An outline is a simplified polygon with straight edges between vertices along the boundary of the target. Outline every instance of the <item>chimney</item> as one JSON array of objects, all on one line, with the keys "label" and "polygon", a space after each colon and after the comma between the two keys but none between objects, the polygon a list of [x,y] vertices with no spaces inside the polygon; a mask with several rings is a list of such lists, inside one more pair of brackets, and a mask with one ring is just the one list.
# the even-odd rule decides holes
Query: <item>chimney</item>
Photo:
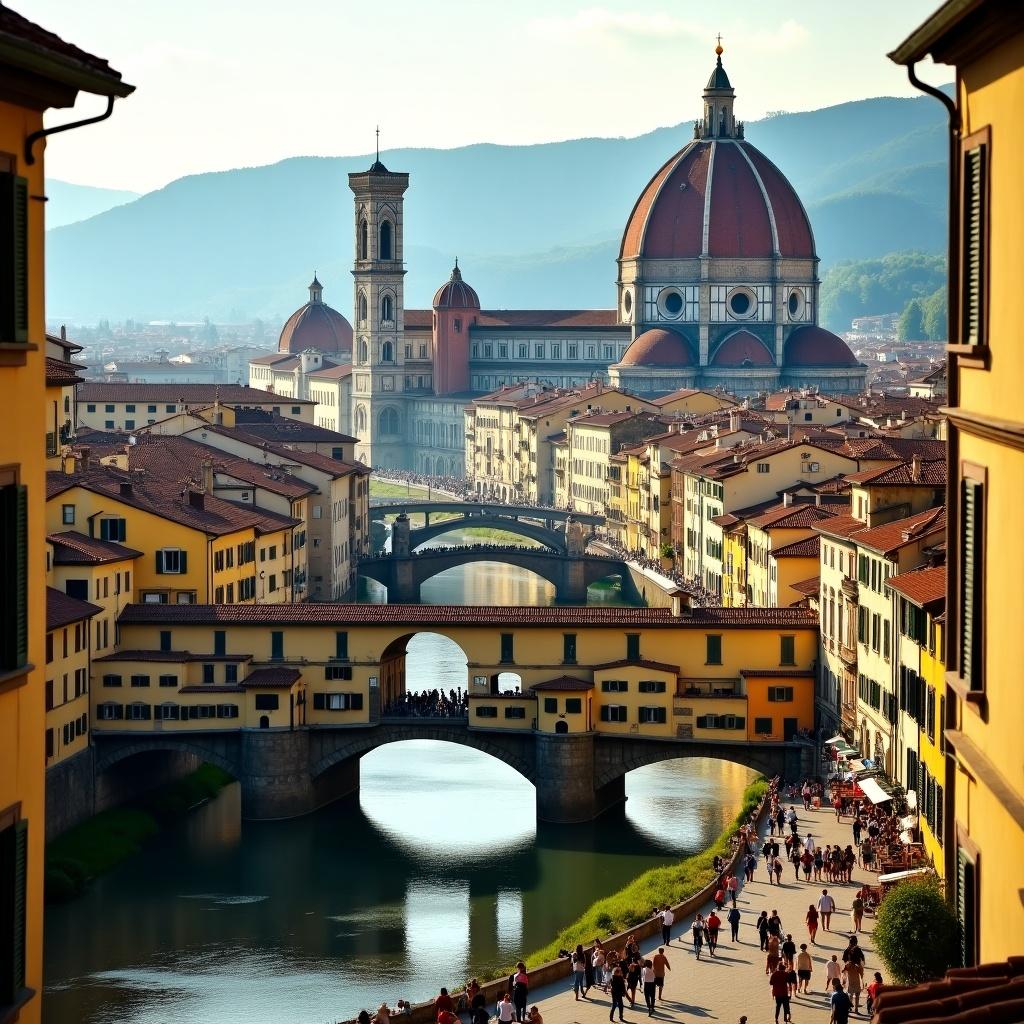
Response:
[{"label": "chimney", "polygon": [[188,503],[193,509],[203,510],[205,503],[205,496],[203,492],[190,489],[188,493]]},{"label": "chimney", "polygon": [[60,339],[65,342],[67,339],[66,325],[62,324],[60,330]]},{"label": "chimney", "polygon": [[822,503],[822,496],[820,492],[815,495],[815,507],[821,507]]},{"label": "chimney", "polygon": [[130,481],[121,481],[119,487],[119,492],[122,497],[130,497],[132,494],[132,485]]},{"label": "chimney", "polygon": [[911,480],[916,483],[921,481],[922,471],[922,459],[920,453],[914,453],[911,464]]},{"label": "chimney", "polygon": [[671,592],[671,610],[673,617],[678,618],[689,617],[692,611],[692,595],[688,592],[678,588]]},{"label": "chimney", "polygon": [[741,429],[742,423],[742,419],[740,411],[736,410],[730,410],[729,417],[729,427],[730,431],[737,431]]},{"label": "chimney", "polygon": [[792,492],[786,491],[783,496],[783,507],[787,508],[793,506],[793,496]]},{"label": "chimney", "polygon": [[82,446],[80,449],[80,470],[83,474],[89,472],[91,465],[91,448],[88,446]]},{"label": "chimney", "polygon": [[205,493],[212,494],[214,489],[214,476],[212,459],[207,458],[202,460],[202,488]]}]

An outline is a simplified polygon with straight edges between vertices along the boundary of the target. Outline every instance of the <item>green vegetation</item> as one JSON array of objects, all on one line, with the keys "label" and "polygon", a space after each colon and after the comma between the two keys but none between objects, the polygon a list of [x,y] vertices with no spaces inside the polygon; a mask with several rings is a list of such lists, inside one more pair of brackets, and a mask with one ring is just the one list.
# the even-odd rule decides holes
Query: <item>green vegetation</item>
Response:
[{"label": "green vegetation", "polygon": [[877,950],[887,968],[892,981],[911,985],[941,977],[947,969],[959,963],[959,928],[956,916],[946,901],[937,879],[915,879],[900,883],[887,893],[879,908],[873,938]]},{"label": "green vegetation", "polygon": [[132,804],[102,812],[66,832],[48,845],[46,851],[45,880],[47,902],[62,902],[78,897],[92,879],[107,872],[129,857],[139,852],[144,842],[157,834],[166,823],[181,817],[198,804],[212,797],[233,780],[229,774],[210,764],[205,764],[188,776],[142,795]]},{"label": "green vegetation", "polygon": [[[371,477],[369,494],[371,498],[410,498],[427,500],[427,489],[418,487],[378,480]],[[445,500],[444,496],[438,496],[437,501]]]},{"label": "green vegetation", "polygon": [[912,251],[891,253],[880,258],[841,263],[834,266],[826,273],[821,286],[819,315],[822,325],[833,331],[849,330],[852,319],[859,316],[884,314],[903,310],[911,300],[929,298],[945,288],[946,278],[945,256]]},{"label": "green vegetation", "polygon": [[[590,943],[594,937],[625,930],[649,919],[652,908],[666,904],[676,905],[699,891],[716,878],[712,863],[716,855],[728,857],[731,853],[730,840],[760,802],[769,787],[765,779],[758,779],[744,790],[742,803],[735,819],[706,851],[670,866],[652,869],[640,875],[620,891],[598,900],[577,920],[565,928],[546,946],[526,958],[527,966],[534,966],[557,958],[559,950],[575,948],[578,943]],[[493,976],[500,977],[503,972],[498,972]]]},{"label": "green vegetation", "polygon": [[898,325],[899,339],[905,341],[917,341],[921,340],[946,341],[948,336],[948,316],[946,287],[940,287],[933,293],[923,298],[912,299],[903,310]]}]

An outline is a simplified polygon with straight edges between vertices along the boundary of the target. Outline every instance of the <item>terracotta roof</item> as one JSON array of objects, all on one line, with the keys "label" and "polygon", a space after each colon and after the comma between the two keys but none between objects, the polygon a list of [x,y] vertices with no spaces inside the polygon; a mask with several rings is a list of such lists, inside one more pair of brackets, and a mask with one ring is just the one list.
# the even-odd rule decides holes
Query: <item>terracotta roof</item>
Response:
[{"label": "terracotta roof", "polygon": [[751,677],[775,678],[786,677],[808,677],[813,678],[815,674],[814,670],[793,668],[789,669],[784,668],[770,669],[745,669],[740,669],[740,675]]},{"label": "terracotta roof", "polygon": [[235,417],[235,428],[267,440],[277,441],[281,443],[312,443],[336,446],[356,443],[358,438],[315,424],[297,420],[261,409],[243,409],[238,411]]},{"label": "terracotta roof", "polygon": [[776,559],[794,557],[809,557],[818,558],[820,551],[820,536],[814,535],[771,550],[771,556]]},{"label": "terracotta roof", "polygon": [[99,564],[141,557],[143,553],[137,550],[118,543],[91,538],[76,531],[49,534],[46,540],[54,546],[53,561],[55,565],[72,564]]},{"label": "terracotta roof", "polygon": [[319,370],[313,371],[308,374],[309,377],[323,380],[341,380],[351,375],[352,369],[352,365],[350,361],[332,366],[323,366]]},{"label": "terracotta roof", "polygon": [[243,688],[285,688],[290,687],[301,678],[301,672],[297,669],[280,666],[269,666],[251,671],[247,677],[240,683]]},{"label": "terracotta roof", "polygon": [[696,362],[689,344],[682,334],[669,328],[652,328],[638,335],[629,346],[618,364],[622,366],[655,366],[678,367],[695,366]]},{"label": "terracotta roof", "polygon": [[52,357],[45,357],[45,381],[47,387],[63,387],[83,383],[84,379],[77,374],[75,366],[69,362]]},{"label": "terracotta roof", "polygon": [[185,403],[191,405],[213,405],[219,398],[220,404],[229,406],[237,404],[267,406],[316,405],[309,400],[287,397],[237,384],[171,383],[119,383],[87,382],[80,386],[78,397],[80,402],[97,403]]},{"label": "terracotta roof", "polygon": [[809,596],[818,595],[820,588],[820,576],[816,576],[789,585],[792,589]]},{"label": "terracotta roof", "polygon": [[598,671],[624,667],[638,667],[658,671],[678,674],[680,666],[643,659],[623,659],[594,666],[594,671]]},{"label": "terracotta roof", "polygon": [[252,364],[271,366],[278,366],[282,369],[286,368],[285,363],[289,366],[297,365],[300,361],[297,357],[285,352],[277,352],[251,358],[247,361]]},{"label": "terracotta roof", "polygon": [[187,651],[163,651],[143,649],[124,649],[102,656],[93,658],[93,662],[134,662],[179,663],[196,662],[239,663],[252,661],[252,654],[242,654],[220,655],[195,653]]},{"label": "terracotta roof", "polygon": [[878,468],[848,475],[847,479],[855,484],[869,484],[873,486],[919,486],[944,487],[947,482],[947,459],[935,459],[904,462],[894,466]]},{"label": "terracotta roof", "polygon": [[657,398],[650,399],[651,403],[657,406],[667,405],[677,400],[699,394],[708,394],[723,402],[723,408],[739,405],[739,401],[733,396],[722,393],[711,392],[700,389],[686,388],[681,388]]},{"label": "terracotta roof", "polygon": [[477,292],[467,283],[463,280],[461,272],[456,261],[449,280],[436,291],[431,305],[436,309],[453,309],[480,310],[480,302]]},{"label": "terracotta roof", "polygon": [[[599,309],[597,310],[482,310],[470,329],[499,327],[520,329],[541,328],[607,328],[619,326],[616,309]],[[629,330],[623,326],[621,330]]]},{"label": "terracotta roof", "polygon": [[924,608],[946,602],[946,565],[913,570],[889,578],[888,582],[891,588],[897,591],[917,606]]},{"label": "terracotta roof", "polygon": [[58,346],[68,353],[75,353],[83,350],[83,346],[58,335],[54,335],[47,332],[45,336],[47,342]]},{"label": "terracotta roof", "polygon": [[822,535],[843,539],[851,539],[861,532],[867,529],[866,524],[861,520],[851,515],[838,515],[829,520],[815,524],[812,528]]},{"label": "terracotta roof", "polygon": [[279,352],[299,353],[311,349],[326,354],[352,353],[353,329],[348,320],[340,313],[322,301],[322,287],[316,278],[310,287],[311,300],[294,312],[284,324],[279,338],[278,347]]},{"label": "terracotta roof", "polygon": [[594,689],[594,683],[575,677],[565,675],[537,683],[529,687],[533,691],[585,691]]},{"label": "terracotta roof", "polygon": [[585,413],[573,418],[570,422],[575,426],[612,426],[632,419],[641,414],[635,411],[611,411],[607,412],[599,412]]},{"label": "terracotta roof", "polygon": [[833,333],[817,325],[805,325],[793,330],[786,342],[784,349],[784,365],[805,367],[816,366],[839,367],[851,367],[860,365],[856,357],[843,340]]},{"label": "terracotta roof", "polygon": [[118,620],[123,624],[167,623],[263,625],[276,624],[341,625],[345,624],[480,625],[609,627],[623,626],[685,628],[728,627],[766,628],[817,628],[817,616],[802,609],[760,607],[740,608],[696,608],[688,615],[676,619],[667,608],[605,607],[599,606],[548,607],[512,606],[378,605],[304,602],[298,604],[222,605],[130,604],[125,607]]},{"label": "terracotta roof", "polygon": [[788,506],[777,505],[761,514],[748,519],[748,524],[757,528],[765,529],[773,527],[790,529],[810,526],[824,519],[833,518],[835,513],[828,508],[817,505],[813,502],[798,502]]},{"label": "terracotta roof", "polygon": [[858,533],[856,539],[858,546],[863,546],[884,554],[894,551],[908,544],[937,533],[944,533],[946,524],[945,507],[939,507]]},{"label": "terracotta roof", "polygon": [[100,613],[103,609],[91,603],[71,597],[61,591],[51,587],[46,588],[46,628],[48,632],[88,618]]},{"label": "terracotta roof", "polygon": [[406,308],[403,312],[403,324],[405,329],[432,329],[433,323],[433,309],[425,309],[419,310]]},{"label": "terracotta roof", "polygon": [[736,331],[724,340],[716,350],[710,361],[711,365],[720,366],[774,366],[774,357],[763,341],[749,331],[741,329]]}]

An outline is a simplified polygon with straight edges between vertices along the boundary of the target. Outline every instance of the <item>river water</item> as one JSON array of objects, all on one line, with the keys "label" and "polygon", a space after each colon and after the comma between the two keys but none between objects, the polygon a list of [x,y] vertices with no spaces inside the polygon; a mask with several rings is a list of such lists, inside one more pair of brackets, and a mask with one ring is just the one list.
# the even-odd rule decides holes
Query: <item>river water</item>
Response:
[{"label": "river water", "polygon": [[[634,771],[626,778],[627,803],[588,825],[556,826],[536,822],[533,787],[508,766],[481,753],[452,744],[412,741],[382,748],[362,758],[360,793],[303,819],[270,823],[241,822],[237,784],[154,840],[137,856],[95,882],[80,900],[47,910],[44,1024],[312,1024],[349,1019],[361,1008],[427,998],[442,984],[459,984],[470,974],[507,964],[548,942],[557,929],[642,871],[704,849],[733,816],[750,771],[718,761],[672,761]],[[432,603],[545,604],[554,599],[550,585],[516,568],[476,564],[448,572],[423,585],[423,601]],[[448,640],[428,633],[411,641],[406,671],[412,688],[464,686],[465,658]],[[614,591],[592,596],[614,601]]]}]

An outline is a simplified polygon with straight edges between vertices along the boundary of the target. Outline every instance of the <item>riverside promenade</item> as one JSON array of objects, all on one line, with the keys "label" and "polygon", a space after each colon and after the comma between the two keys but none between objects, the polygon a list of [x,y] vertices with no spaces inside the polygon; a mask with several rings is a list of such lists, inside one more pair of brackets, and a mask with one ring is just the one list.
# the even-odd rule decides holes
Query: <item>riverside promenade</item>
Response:
[{"label": "riverside promenade", "polygon": [[[794,996],[791,1007],[793,1024],[827,1024],[830,1017],[825,990],[825,964],[835,952],[840,962],[852,928],[850,904],[855,892],[867,881],[875,882],[875,875],[855,866],[850,885],[815,882],[794,881],[792,865],[785,863],[781,887],[769,883],[763,860],[759,857],[753,883],[742,884],[736,904],[742,915],[739,944],[728,942],[729,926],[725,919],[728,908],[720,913],[723,923],[717,957],[710,957],[705,946],[699,962],[695,959],[691,939],[692,915],[674,922],[671,945],[665,950],[672,969],[666,978],[663,1001],[657,1005],[654,1020],[673,1022],[713,1021],[734,1024],[745,1014],[750,1024],[768,1024],[774,1020],[775,1004],[771,996],[759,936],[754,925],[761,911],[778,909],[785,931],[791,933],[798,949],[805,941],[813,958],[812,994]],[[609,1019],[610,997],[593,987],[586,1000],[575,1001],[568,967],[564,982],[541,987],[530,991],[529,1005],[538,1004],[546,1024],[601,1024]],[[850,818],[838,823],[831,807],[804,812],[800,799],[791,802],[798,812],[801,839],[810,832],[817,845],[853,844]],[[827,886],[837,905],[830,933],[819,928],[816,945],[811,945],[804,920],[808,905],[814,903]],[[858,942],[866,954],[864,988],[878,969],[888,979],[871,941],[874,918],[865,916]],[[625,1020],[639,1022],[649,1018],[639,988],[635,1010],[626,1002]],[[643,955],[650,957],[661,944],[653,938],[641,943]],[[861,1019],[867,1019],[864,992],[861,999]],[[709,903],[700,910],[706,917],[713,904]],[[760,832],[767,834],[767,821]]]}]

